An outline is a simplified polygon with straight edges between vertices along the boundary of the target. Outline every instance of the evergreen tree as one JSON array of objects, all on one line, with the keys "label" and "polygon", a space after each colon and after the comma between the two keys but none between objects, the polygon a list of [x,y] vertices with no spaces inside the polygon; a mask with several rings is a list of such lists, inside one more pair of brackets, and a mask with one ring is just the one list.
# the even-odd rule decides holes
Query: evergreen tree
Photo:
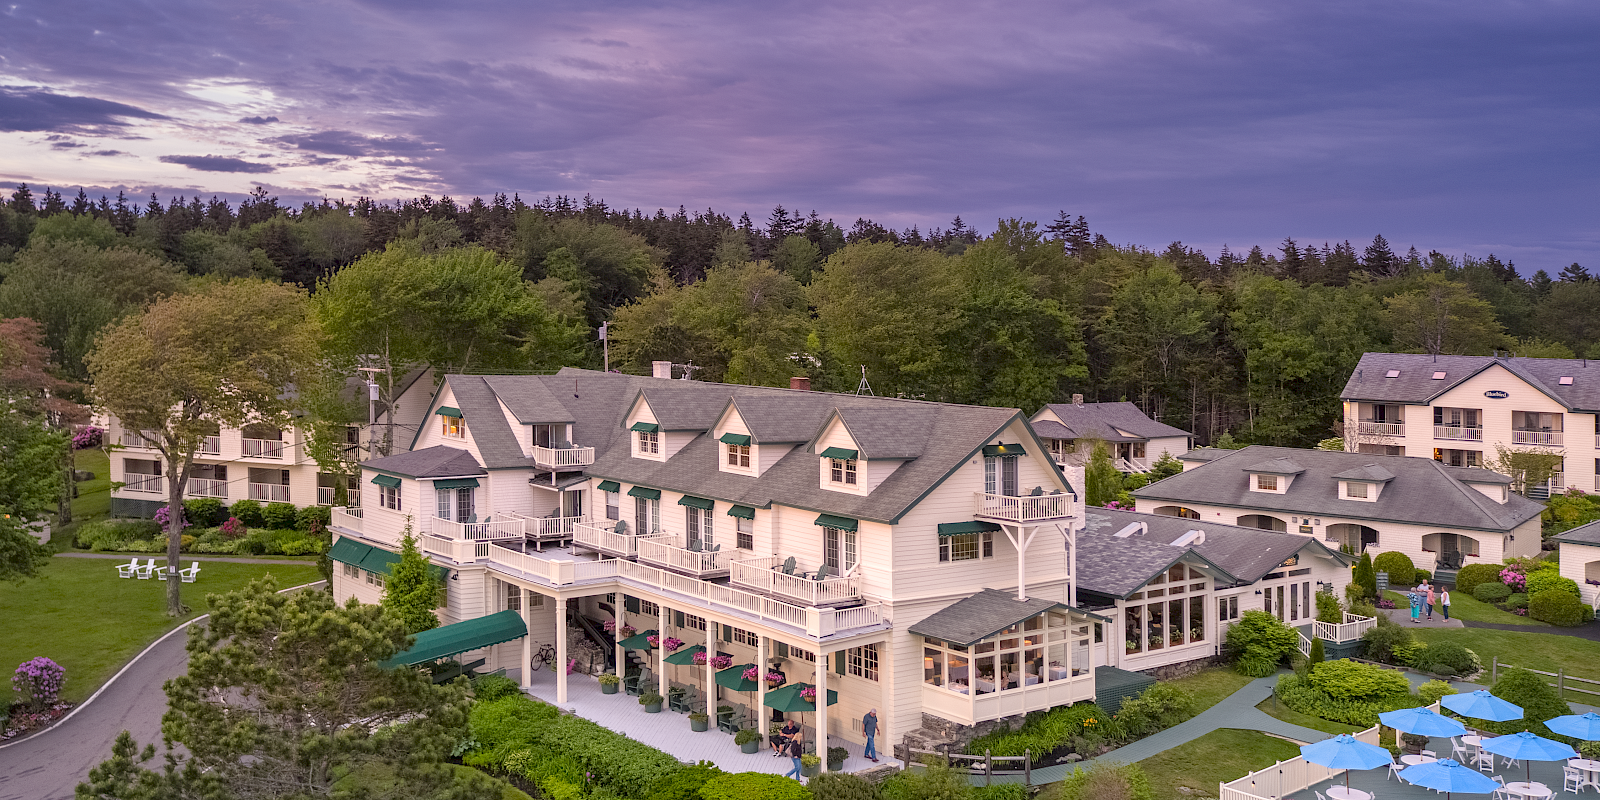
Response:
[{"label": "evergreen tree", "polygon": [[1323,640],[1319,637],[1313,637],[1307,659],[1308,669],[1325,661],[1325,650]]},{"label": "evergreen tree", "polygon": [[1549,295],[1554,282],[1544,269],[1539,269],[1534,273],[1529,282],[1535,296],[1542,299]]},{"label": "evergreen tree", "polygon": [[1380,233],[1375,236],[1371,243],[1363,252],[1362,265],[1369,274],[1380,277],[1395,277],[1398,273],[1398,260],[1387,241]]},{"label": "evergreen tree", "polygon": [[1578,263],[1574,262],[1560,272],[1557,278],[1557,281],[1571,283],[1580,283],[1592,280],[1592,276],[1587,269],[1582,266]]},{"label": "evergreen tree", "polygon": [[1115,468],[1110,449],[1105,441],[1096,440],[1091,443],[1090,456],[1085,466],[1084,488],[1086,505],[1094,507],[1102,507],[1116,499],[1123,488],[1122,474]]},{"label": "evergreen tree", "polygon": [[92,202],[88,198],[81,186],[79,191],[73,202],[70,212],[75,216],[81,216],[87,214],[92,213],[94,207]]},{"label": "evergreen tree", "polygon": [[31,190],[26,183],[20,183],[11,196],[11,209],[19,214],[33,215],[36,211]]},{"label": "evergreen tree", "polygon": [[1291,238],[1286,237],[1280,246],[1280,250],[1282,254],[1281,271],[1283,277],[1293,280],[1302,280],[1304,272],[1304,261],[1297,243]]},{"label": "evergreen tree", "polygon": [[435,574],[429,561],[418,549],[409,516],[402,533],[399,561],[395,563],[385,584],[381,606],[403,623],[408,634],[436,628],[439,622],[435,611],[443,602],[443,584]]},{"label": "evergreen tree", "polygon": [[1266,259],[1262,248],[1258,245],[1251,248],[1245,261],[1249,266],[1258,268],[1266,266]]}]

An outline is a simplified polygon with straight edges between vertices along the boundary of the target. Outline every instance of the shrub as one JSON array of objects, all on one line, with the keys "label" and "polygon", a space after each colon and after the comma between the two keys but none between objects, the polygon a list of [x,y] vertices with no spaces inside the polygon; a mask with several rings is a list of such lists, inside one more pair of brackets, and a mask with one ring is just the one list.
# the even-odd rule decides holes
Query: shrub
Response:
[{"label": "shrub", "polygon": [[1087,744],[1097,744],[1105,740],[1120,741],[1128,735],[1122,722],[1092,703],[1080,703],[1076,705],[1059,707],[1044,713],[1030,715],[1019,730],[1012,731],[1007,725],[976,739],[968,746],[968,754],[982,754],[986,749],[996,756],[1021,756],[1026,752],[1036,759],[1040,759],[1052,752],[1075,741]]},{"label": "shrub", "polygon": [[1591,608],[1581,603],[1578,598],[1559,588],[1529,595],[1528,615],[1534,619],[1558,626],[1569,627],[1580,625],[1592,619],[1593,613]]},{"label": "shrub", "polygon": [[1414,576],[1414,584],[1419,584],[1431,582],[1432,578],[1432,574],[1430,571],[1420,568],[1416,568]]},{"label": "shrub", "polygon": [[248,534],[248,529],[244,522],[239,518],[235,516],[231,516],[221,524],[218,529],[219,533],[225,538],[231,540],[236,540]]},{"label": "shrub", "polygon": [[725,773],[711,778],[701,788],[699,797],[703,800],[811,800],[812,793],[795,780],[773,774],[759,773]]},{"label": "shrub", "polygon": [[1306,659],[1308,670],[1318,664],[1325,662],[1325,647],[1323,641],[1320,637],[1313,637]]},{"label": "shrub", "polygon": [[186,519],[196,526],[205,527],[214,527],[221,524],[228,518],[226,508],[220,499],[214,498],[196,498],[184,501]]},{"label": "shrub", "polygon": [[1113,765],[1097,762],[1087,770],[1075,768],[1074,772],[1058,785],[1057,790],[1051,797],[1057,800],[1154,800],[1154,795],[1146,773],[1135,763],[1131,764]]},{"label": "shrub", "polygon": [[1366,598],[1377,599],[1376,584],[1376,572],[1370,554],[1363,552],[1353,570],[1352,581],[1362,587],[1362,592]]},{"label": "shrub", "polygon": [[504,676],[494,675],[487,675],[476,678],[473,682],[473,694],[479,702],[488,702],[519,693],[519,687],[516,681]]},{"label": "shrub", "polygon": [[1424,704],[1432,704],[1444,696],[1457,694],[1458,692],[1447,682],[1439,680],[1429,680],[1418,687],[1417,694]]},{"label": "shrub", "polygon": [[1479,667],[1473,654],[1460,644],[1449,641],[1441,641],[1430,646],[1417,657],[1416,667],[1422,671],[1439,674],[1462,676],[1473,674]]},{"label": "shrub", "polygon": [[1355,700],[1334,698],[1311,684],[1310,680],[1296,675],[1280,676],[1274,690],[1279,701],[1292,710],[1332,721],[1365,727],[1377,724],[1379,714],[1388,711],[1425,705],[1420,697],[1407,693],[1398,693],[1383,697],[1365,700]]},{"label": "shrub", "polygon": [[331,522],[331,508],[324,506],[308,506],[297,510],[295,520],[295,528],[309,534],[319,534],[327,530]]},{"label": "shrub", "polygon": [[1374,572],[1384,572],[1388,574],[1391,587],[1414,586],[1416,578],[1416,570],[1410,558],[1403,553],[1392,551],[1379,554],[1373,561]]},{"label": "shrub", "polygon": [[1271,674],[1286,657],[1297,650],[1299,633],[1272,615],[1260,610],[1251,610],[1243,613],[1239,621],[1229,628],[1226,635],[1226,647],[1237,659],[1236,670],[1243,674],[1255,677],[1264,677]]},{"label": "shrub", "polygon": [[988,786],[974,786],[972,795],[974,800],[1027,800],[1030,796],[1026,788],[1022,784],[1013,783],[1009,784],[995,784]]},{"label": "shrub", "polygon": [[[858,776],[849,773],[827,772],[812,778],[807,787],[815,800],[879,800],[881,793],[877,785]],[[658,800],[654,796],[650,800]]]},{"label": "shrub", "polygon": [[1393,656],[1393,663],[1414,668],[1423,657],[1429,646],[1427,642],[1415,641],[1410,641],[1394,647]]},{"label": "shrub", "polygon": [[1509,567],[1502,570],[1499,575],[1502,582],[1516,592],[1525,592],[1526,583],[1527,577],[1525,573]]},{"label": "shrub", "polygon": [[237,518],[247,527],[258,527],[264,524],[261,505],[258,501],[246,499],[235,502],[229,508],[230,516]]},{"label": "shrub", "polygon": [[275,530],[294,529],[298,510],[292,503],[282,502],[271,502],[263,509],[262,514],[263,523],[268,527]]},{"label": "shrub", "polygon": [[684,768],[657,781],[652,787],[647,797],[651,800],[699,800],[701,787],[713,777],[723,774],[721,770],[708,762],[702,762],[694,766]]},{"label": "shrub", "polygon": [[1322,622],[1333,624],[1343,623],[1343,611],[1336,597],[1331,594],[1318,591],[1315,595],[1316,613],[1316,619]]},{"label": "shrub", "polygon": [[1463,566],[1457,576],[1455,585],[1457,591],[1469,594],[1473,594],[1474,589],[1479,585],[1486,582],[1498,583],[1501,566],[1490,564],[1475,563]]},{"label": "shrub", "polygon": [[71,445],[73,450],[80,450],[98,448],[102,445],[104,429],[90,425],[80,429],[72,436]]},{"label": "shrub", "polygon": [[1526,582],[1526,594],[1532,596],[1548,590],[1557,590],[1566,591],[1576,598],[1581,598],[1579,588],[1573,579],[1561,577],[1558,571],[1551,569],[1544,569],[1528,574]]},{"label": "shrub", "polygon": [[1587,741],[1576,745],[1581,757],[1591,760],[1600,760],[1600,742],[1594,741]]},{"label": "shrub", "polygon": [[1507,597],[1504,603],[1505,609],[1513,611],[1527,609],[1529,604],[1528,595],[1525,593],[1515,593]]},{"label": "shrub", "polygon": [[1479,584],[1473,592],[1473,596],[1481,602],[1490,603],[1499,603],[1509,597],[1512,593],[1511,588],[1502,583],[1494,582],[1485,582]]},{"label": "shrub", "polygon": [[103,552],[120,550],[121,546],[136,540],[150,540],[161,535],[160,526],[150,520],[123,520],[114,519],[93,521],[81,525],[75,533],[75,544],[79,547]]},{"label": "shrub", "polygon": [[1543,677],[1523,669],[1510,668],[1501,674],[1498,681],[1490,690],[1493,695],[1521,707],[1524,712],[1523,718],[1506,722],[1477,721],[1475,726],[1498,733],[1507,734],[1527,730],[1548,738],[1553,735],[1543,723],[1553,717],[1572,713],[1570,708],[1560,700],[1554,688],[1548,685]]},{"label": "shrub", "polygon": [[1117,716],[1129,736],[1139,737],[1151,734],[1177,724],[1193,716],[1196,700],[1192,693],[1170,683],[1155,683],[1138,695],[1124,700]]},{"label": "shrub", "polygon": [[946,765],[940,760],[930,759],[925,762],[925,768],[900,772],[881,786],[881,796],[887,800],[972,800],[973,788],[965,775]]},{"label": "shrub", "polygon": [[320,553],[323,549],[323,544],[320,540],[309,537],[300,537],[281,541],[278,547],[284,555],[307,555]]},{"label": "shrub", "polygon": [[762,740],[763,736],[760,731],[753,728],[744,728],[736,733],[734,740],[736,744],[741,746],[751,741],[758,741]]},{"label": "shrub", "polygon": [[569,757],[595,781],[626,797],[644,797],[652,784],[681,768],[680,764],[667,754],[578,717],[561,715],[555,707],[531,700],[518,694],[492,701],[474,703],[470,716],[471,736],[482,744],[484,749],[507,753],[526,748],[542,749]]},{"label": "shrub", "polygon": [[1409,692],[1409,683],[1402,673],[1345,659],[1317,664],[1311,671],[1310,682],[1314,687],[1337,699],[1348,700],[1370,700]]},{"label": "shrub", "polygon": [[233,552],[243,555],[264,555],[267,551],[267,545],[263,540],[253,537],[238,540],[235,544]]},{"label": "shrub", "polygon": [[1377,624],[1362,636],[1366,646],[1366,655],[1371,660],[1387,663],[1395,663],[1394,648],[1412,643],[1413,637],[1409,630],[1391,621],[1385,616],[1380,615],[1376,618]]},{"label": "shrub", "polygon": [[14,672],[12,682],[13,688],[21,701],[35,711],[43,711],[55,704],[65,681],[65,669],[48,657],[40,656],[20,664]]}]

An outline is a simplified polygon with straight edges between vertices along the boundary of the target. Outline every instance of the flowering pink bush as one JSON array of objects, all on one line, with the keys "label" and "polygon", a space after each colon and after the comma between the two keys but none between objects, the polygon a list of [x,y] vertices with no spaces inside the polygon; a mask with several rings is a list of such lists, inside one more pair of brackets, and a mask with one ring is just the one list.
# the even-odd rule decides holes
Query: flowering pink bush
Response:
[{"label": "flowering pink bush", "polygon": [[[153,519],[165,531],[170,521],[170,506],[165,506],[155,512]],[[181,506],[179,512],[181,523],[181,527],[186,528],[190,527],[192,523],[183,518],[183,512]]]},{"label": "flowering pink bush", "polygon": [[718,655],[711,658],[711,666],[717,670],[726,669],[732,666],[732,657],[724,655]]},{"label": "flowering pink bush", "polygon": [[1521,592],[1525,591],[1527,578],[1525,574],[1509,568],[1501,571],[1499,576],[1502,583],[1513,589],[1514,592]]},{"label": "flowering pink bush", "polygon": [[41,656],[20,664],[14,674],[12,682],[14,690],[21,696],[22,701],[35,711],[43,711],[54,704],[64,683],[65,669],[49,658]]},{"label": "flowering pink bush", "polygon": [[705,665],[707,662],[707,655],[705,651],[695,652],[692,658],[693,665]]},{"label": "flowering pink bush", "polygon": [[77,431],[73,436],[71,444],[73,450],[80,450],[97,448],[101,446],[103,439],[104,429],[94,426],[85,426]]},{"label": "flowering pink bush", "polygon": [[754,681],[762,679],[760,669],[756,666],[752,666],[744,670],[742,677],[746,680]]},{"label": "flowering pink bush", "polygon": [[684,642],[676,637],[668,637],[661,642],[661,647],[666,651],[671,652],[676,650],[683,646]]},{"label": "flowering pink bush", "polygon": [[231,540],[243,537],[246,533],[247,529],[244,523],[236,517],[230,516],[219,528],[222,535],[226,538]]},{"label": "flowering pink bush", "polygon": [[808,702],[815,702],[817,695],[817,690],[813,687],[807,687],[801,690],[801,698]]},{"label": "flowering pink bush", "polygon": [[1105,509],[1133,511],[1135,508],[1133,504],[1125,504],[1115,500],[1111,500],[1104,504]]}]

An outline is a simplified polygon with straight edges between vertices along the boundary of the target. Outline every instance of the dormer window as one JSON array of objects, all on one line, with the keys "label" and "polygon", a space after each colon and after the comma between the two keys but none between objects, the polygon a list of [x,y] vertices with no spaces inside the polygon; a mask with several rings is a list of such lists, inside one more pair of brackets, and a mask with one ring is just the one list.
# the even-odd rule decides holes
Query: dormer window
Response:
[{"label": "dormer window", "polygon": [[661,454],[659,425],[655,423],[639,422],[629,428],[635,435],[635,454],[642,456],[653,456]]},{"label": "dormer window", "polygon": [[835,458],[830,460],[830,482],[837,484],[853,486],[857,484],[857,460],[853,458]]},{"label": "dormer window", "polygon": [[728,433],[719,438],[725,449],[725,460],[726,466],[737,469],[747,469],[751,467],[751,436],[743,434]]},{"label": "dormer window", "polygon": [[1347,497],[1355,499],[1367,499],[1369,495],[1369,484],[1361,482],[1347,482]]},{"label": "dormer window", "polygon": [[464,420],[461,411],[457,408],[440,406],[435,413],[440,417],[442,435],[451,438],[464,438],[465,432]]},{"label": "dormer window", "polygon": [[1259,474],[1255,476],[1256,480],[1256,489],[1262,491],[1277,491],[1279,477],[1274,475]]}]

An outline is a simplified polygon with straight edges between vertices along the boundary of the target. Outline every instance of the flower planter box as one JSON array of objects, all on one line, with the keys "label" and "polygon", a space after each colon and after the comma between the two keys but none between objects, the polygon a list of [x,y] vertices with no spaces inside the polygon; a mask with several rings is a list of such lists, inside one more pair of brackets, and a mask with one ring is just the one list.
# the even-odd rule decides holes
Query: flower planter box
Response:
[{"label": "flower planter box", "polygon": [[655,703],[653,704],[645,705],[643,706],[645,713],[652,713],[652,714],[661,712],[662,708],[662,703]]},{"label": "flower planter box", "polygon": [[613,695],[611,694],[618,694],[619,684],[615,683],[600,683],[602,694]]},{"label": "flower planter box", "polygon": [[749,741],[740,746],[741,752],[747,754],[754,754],[760,751],[762,743],[759,739],[755,740]]},{"label": "flower planter box", "polygon": [[696,732],[704,732],[708,730],[709,726],[709,719],[699,719],[691,718],[690,721],[691,731]]}]

